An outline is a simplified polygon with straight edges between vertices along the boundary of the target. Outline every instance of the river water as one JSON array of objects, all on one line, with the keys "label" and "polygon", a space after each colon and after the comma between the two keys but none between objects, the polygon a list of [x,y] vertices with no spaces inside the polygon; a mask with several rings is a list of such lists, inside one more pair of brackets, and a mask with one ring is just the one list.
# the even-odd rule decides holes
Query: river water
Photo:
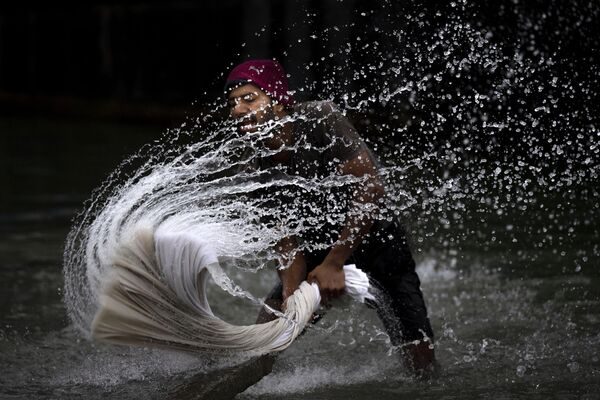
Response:
[{"label": "river water", "polygon": [[[508,210],[504,213],[478,213],[475,205],[466,204],[466,217],[460,226],[440,226],[437,218],[425,213],[407,221],[436,338],[437,356],[444,370],[439,378],[430,382],[416,382],[401,367],[398,354],[391,348],[373,311],[355,304],[341,304],[278,358],[273,373],[241,394],[237,398],[397,398],[402,395],[418,398],[478,398],[491,396],[501,398],[594,398],[600,388],[600,278],[598,271],[597,202],[586,194],[590,187],[569,187],[565,192],[540,190],[531,197],[538,201],[528,210]],[[232,357],[222,359],[147,349],[131,349],[86,341],[69,324],[63,302],[62,251],[72,218],[80,203],[124,154],[156,136],[155,127],[93,123],[67,120],[3,118],[2,132],[8,132],[2,168],[8,172],[8,196],[3,198],[0,262],[2,290],[0,341],[2,370],[0,386],[1,398],[101,398],[107,395],[123,398],[163,398],[175,394],[182,383],[200,381],[215,371],[226,371],[233,377],[248,373],[236,366],[243,361]],[[256,307],[220,292],[216,310],[225,316],[248,315],[251,321]],[[275,280],[274,272],[253,280],[236,271],[235,279],[248,281],[248,288],[258,295],[266,293]],[[49,138],[72,145],[50,149],[43,144]],[[31,151],[16,153],[16,146],[27,136]],[[71,141],[80,132],[88,132],[85,141]],[[445,243],[453,238],[461,238],[460,247]],[[98,157],[98,147],[108,149]]]},{"label": "river water", "polygon": [[[236,397],[241,399],[266,398],[474,398],[596,398],[600,388],[600,281],[599,200],[600,138],[594,104],[579,99],[595,99],[594,71],[572,71],[577,62],[535,46],[545,30],[512,9],[518,17],[516,43],[502,30],[489,30],[468,23],[466,2],[456,2],[457,12],[437,25],[424,25],[421,14],[398,14],[367,10],[360,15],[375,22],[354,28],[355,37],[312,65],[299,65],[292,73],[321,68],[324,79],[316,83],[307,78],[297,94],[314,91],[319,98],[336,101],[349,115],[358,114],[357,125],[386,167],[382,171],[390,196],[386,209],[406,224],[435,335],[437,357],[442,367],[439,379],[417,382],[402,367],[397,349],[392,348],[374,312],[357,304],[339,303],[278,358],[272,373]],[[197,159],[210,168],[209,155],[244,158],[221,137],[213,136],[202,122],[190,120],[180,129],[166,132],[161,127],[51,118],[1,117],[0,176],[3,188],[0,217],[0,319],[0,398],[194,398],[231,398],[237,386],[256,374],[257,366],[239,356],[209,356],[95,343],[86,339],[86,324],[96,304],[95,290],[73,276],[87,276],[91,267],[79,258],[90,236],[83,236],[83,245],[77,244],[76,227],[92,228],[96,217],[126,221],[140,217],[166,218],[181,210],[205,221],[222,217],[214,197],[204,196],[205,208],[189,202],[197,195],[220,189],[215,176],[195,180]],[[259,306],[211,286],[209,296],[217,314],[236,323],[252,323]],[[257,299],[265,296],[277,278],[270,268],[236,268],[235,261],[227,273]],[[345,26],[334,26],[310,36],[310,41],[325,48]],[[233,201],[223,204],[241,220],[253,210]],[[126,200],[143,193],[130,208],[108,207],[111,199]],[[135,153],[109,180],[105,178],[127,157]],[[139,185],[148,177],[163,177],[149,186]],[[548,9],[541,21],[557,17],[556,10]],[[577,26],[590,22],[576,13]],[[327,69],[347,57],[351,62]],[[596,17],[599,11],[592,7],[586,15]],[[82,209],[90,212],[73,219]],[[82,306],[82,316],[73,315]]]}]

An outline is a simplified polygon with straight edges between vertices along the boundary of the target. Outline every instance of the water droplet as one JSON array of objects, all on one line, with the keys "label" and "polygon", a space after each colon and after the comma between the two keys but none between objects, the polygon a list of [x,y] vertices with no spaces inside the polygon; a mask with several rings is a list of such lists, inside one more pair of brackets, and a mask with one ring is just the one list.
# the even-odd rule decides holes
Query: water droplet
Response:
[{"label": "water droplet", "polygon": [[579,371],[580,367],[578,363],[574,361],[575,362],[568,363],[567,366],[568,368],[571,373],[576,373]]}]

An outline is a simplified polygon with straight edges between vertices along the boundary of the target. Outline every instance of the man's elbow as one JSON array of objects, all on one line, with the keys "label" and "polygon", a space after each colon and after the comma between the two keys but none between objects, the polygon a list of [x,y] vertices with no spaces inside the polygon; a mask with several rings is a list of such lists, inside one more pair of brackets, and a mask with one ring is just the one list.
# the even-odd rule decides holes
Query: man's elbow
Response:
[{"label": "man's elbow", "polygon": [[382,183],[378,181],[374,186],[373,190],[375,198],[375,200],[379,200],[385,195],[385,191],[384,187]]}]

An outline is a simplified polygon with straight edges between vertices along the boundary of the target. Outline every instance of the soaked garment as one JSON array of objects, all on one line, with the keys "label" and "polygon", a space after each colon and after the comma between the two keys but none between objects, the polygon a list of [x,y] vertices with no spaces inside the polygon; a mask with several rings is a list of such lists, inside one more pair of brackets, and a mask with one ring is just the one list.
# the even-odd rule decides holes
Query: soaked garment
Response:
[{"label": "soaked garment", "polygon": [[[394,345],[423,338],[423,334],[432,339],[433,335],[414,262],[407,240],[405,231],[399,221],[377,220],[347,263],[354,263],[369,275],[374,285],[382,289],[386,301],[374,305]],[[340,164],[353,158],[363,150],[367,150],[375,166],[379,164],[348,119],[329,102],[310,102],[296,106],[293,113],[296,117],[293,130],[294,147],[289,164],[281,171],[292,176],[319,179],[339,175],[336,169]],[[350,194],[334,186],[329,193],[319,192],[315,194],[305,188],[286,197],[278,197],[292,213],[296,212],[305,216],[303,235],[299,240],[309,250],[303,250],[309,273],[323,261],[330,249],[312,250],[325,243],[330,246],[334,243],[343,226],[343,220],[323,222],[330,215],[345,215],[352,199]],[[282,300],[282,285],[278,284],[269,294],[268,299]],[[336,201],[326,201],[330,197]],[[269,166],[267,160],[263,167]]]}]

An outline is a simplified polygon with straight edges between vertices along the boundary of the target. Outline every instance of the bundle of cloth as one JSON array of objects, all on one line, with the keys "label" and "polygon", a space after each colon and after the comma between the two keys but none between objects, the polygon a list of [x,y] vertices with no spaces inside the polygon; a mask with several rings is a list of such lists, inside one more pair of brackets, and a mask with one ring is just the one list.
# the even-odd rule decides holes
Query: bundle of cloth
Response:
[{"label": "bundle of cloth", "polygon": [[[287,299],[287,307],[276,319],[268,323],[242,326],[231,324],[214,315],[206,296],[207,283],[211,275],[215,281],[225,282],[217,255],[210,245],[197,236],[183,232],[154,231],[150,229],[140,229],[121,245],[114,258],[113,267],[102,288],[99,308],[92,323],[91,330],[93,338],[97,340],[121,344],[164,347],[178,350],[211,352],[228,351],[267,353],[284,350],[297,338],[321,304],[318,285],[303,282],[293,295]],[[367,275],[353,265],[346,265],[344,269],[346,282],[346,293],[357,301],[374,300]]]}]

